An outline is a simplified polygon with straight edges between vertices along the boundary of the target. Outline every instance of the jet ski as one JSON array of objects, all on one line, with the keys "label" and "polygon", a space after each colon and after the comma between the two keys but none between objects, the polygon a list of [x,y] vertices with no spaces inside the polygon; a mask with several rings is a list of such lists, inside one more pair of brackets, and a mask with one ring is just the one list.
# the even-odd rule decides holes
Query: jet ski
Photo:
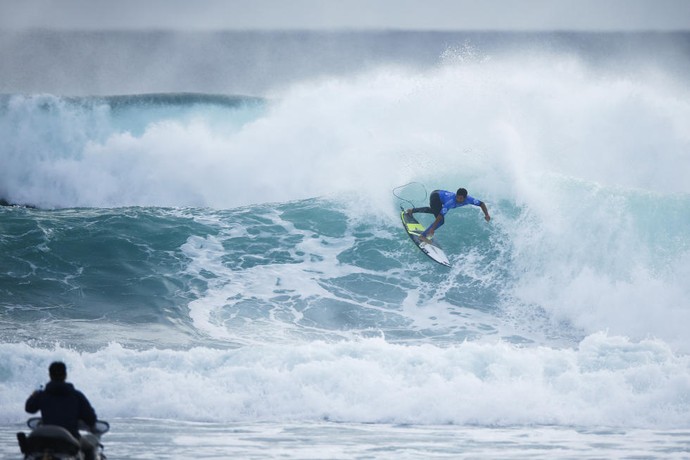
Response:
[{"label": "jet ski", "polygon": [[23,432],[17,433],[18,444],[25,460],[106,460],[103,451],[103,446],[100,442],[100,437],[108,431],[110,427],[108,422],[98,420],[92,429],[81,423],[78,430],[83,433],[80,439],[76,439],[69,431],[62,427],[53,425],[43,425],[40,417],[32,417],[26,422],[31,431],[28,436]]}]

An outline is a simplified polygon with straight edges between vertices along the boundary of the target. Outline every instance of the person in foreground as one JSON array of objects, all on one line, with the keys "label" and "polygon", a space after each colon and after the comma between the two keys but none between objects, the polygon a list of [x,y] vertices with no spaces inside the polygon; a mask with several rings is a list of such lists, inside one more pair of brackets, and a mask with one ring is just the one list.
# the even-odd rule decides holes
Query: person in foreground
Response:
[{"label": "person in foreground", "polygon": [[50,382],[46,385],[45,390],[37,390],[26,401],[25,410],[29,413],[33,414],[41,410],[42,425],[55,425],[65,428],[80,442],[81,448],[87,458],[93,458],[98,447],[98,439],[89,434],[81,437],[78,429],[80,420],[93,430],[97,417],[95,411],[84,394],[74,388],[73,384],[66,382],[67,375],[65,363],[59,362],[53,362],[49,367]]},{"label": "person in foreground", "polygon": [[449,210],[471,204],[480,207],[483,211],[485,220],[488,222],[491,218],[485,203],[471,196],[469,196],[467,190],[463,188],[459,188],[456,193],[444,190],[434,190],[430,195],[430,203],[428,207],[414,208],[406,210],[406,214],[423,213],[434,214],[435,218],[434,222],[421,234],[420,239],[427,241],[431,238],[436,230],[444,224],[444,218]]}]

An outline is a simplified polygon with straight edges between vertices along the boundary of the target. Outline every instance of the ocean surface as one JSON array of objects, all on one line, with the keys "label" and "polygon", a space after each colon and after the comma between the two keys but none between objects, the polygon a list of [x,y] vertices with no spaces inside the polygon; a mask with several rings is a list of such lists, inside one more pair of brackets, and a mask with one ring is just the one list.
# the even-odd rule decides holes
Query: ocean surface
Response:
[{"label": "ocean surface", "polygon": [[[690,79],[690,34],[335,32],[144,33],[138,32],[0,32],[0,199],[15,206],[0,206],[0,457],[20,458],[13,434],[24,429],[24,400],[47,379],[47,366],[56,359],[68,364],[68,379],[84,392],[112,430],[103,439],[109,459],[181,458],[316,459],[523,458],[690,458]],[[432,263],[408,240],[399,221],[399,206],[424,206],[432,189],[462,187],[486,203],[493,219],[488,224],[476,206],[453,210],[435,237],[448,253],[452,269]]]}]

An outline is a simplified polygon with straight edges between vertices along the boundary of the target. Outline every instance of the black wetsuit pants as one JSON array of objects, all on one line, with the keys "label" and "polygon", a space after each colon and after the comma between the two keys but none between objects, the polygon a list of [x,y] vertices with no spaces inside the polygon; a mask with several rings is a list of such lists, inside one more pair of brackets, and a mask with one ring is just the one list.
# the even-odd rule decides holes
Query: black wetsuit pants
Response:
[{"label": "black wetsuit pants", "polygon": [[426,213],[433,214],[436,218],[441,213],[442,203],[439,195],[438,190],[433,190],[430,195],[430,204],[428,207],[414,208],[412,209],[412,213]]}]

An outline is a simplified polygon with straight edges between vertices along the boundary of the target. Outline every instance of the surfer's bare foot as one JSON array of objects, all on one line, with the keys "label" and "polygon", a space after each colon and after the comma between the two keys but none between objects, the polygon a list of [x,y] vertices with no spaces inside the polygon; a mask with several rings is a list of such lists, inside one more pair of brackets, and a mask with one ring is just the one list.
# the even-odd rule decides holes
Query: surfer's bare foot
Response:
[{"label": "surfer's bare foot", "polygon": [[413,214],[412,210],[413,211],[412,209],[408,209],[404,212],[408,215],[412,215]]}]

